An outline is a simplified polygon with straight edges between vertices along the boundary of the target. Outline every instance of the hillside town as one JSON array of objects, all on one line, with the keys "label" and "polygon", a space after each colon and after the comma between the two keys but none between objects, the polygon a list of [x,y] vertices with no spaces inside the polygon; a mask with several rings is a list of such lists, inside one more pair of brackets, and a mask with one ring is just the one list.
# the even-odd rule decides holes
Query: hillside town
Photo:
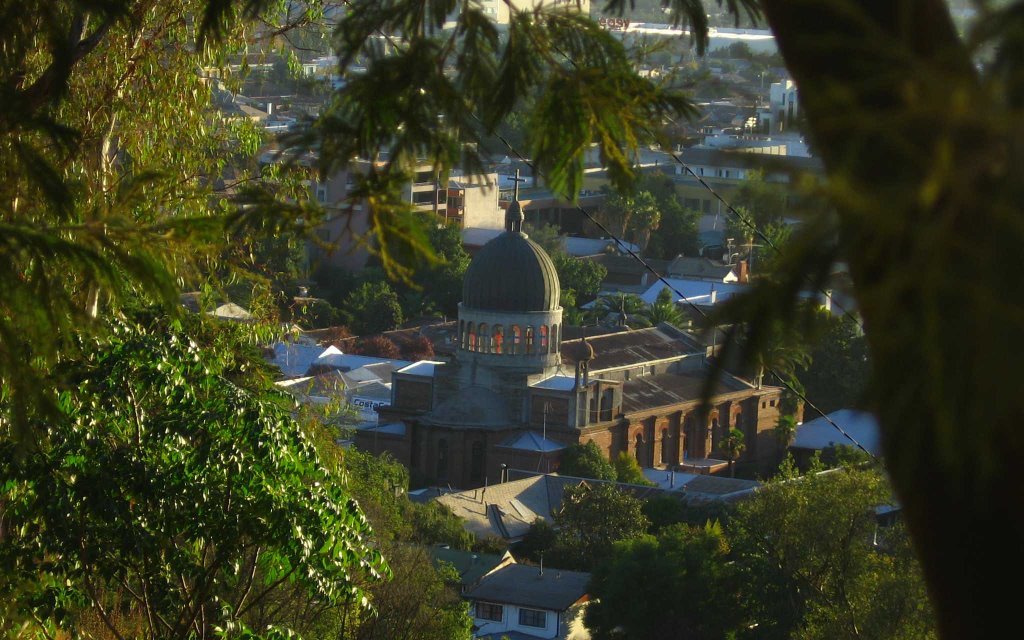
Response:
[{"label": "hillside town", "polygon": [[[6,638],[249,638],[485,640],[960,638],[1007,623],[1006,595],[992,578],[997,542],[1015,569],[1020,536],[1014,365],[1023,328],[1008,268],[1020,230],[1014,118],[1019,115],[1018,1],[894,0],[892,8],[754,0],[711,2],[548,0],[61,1],[5,11],[0,71],[4,243],[0,243],[0,636]],[[913,26],[891,10],[928,13]]]}]

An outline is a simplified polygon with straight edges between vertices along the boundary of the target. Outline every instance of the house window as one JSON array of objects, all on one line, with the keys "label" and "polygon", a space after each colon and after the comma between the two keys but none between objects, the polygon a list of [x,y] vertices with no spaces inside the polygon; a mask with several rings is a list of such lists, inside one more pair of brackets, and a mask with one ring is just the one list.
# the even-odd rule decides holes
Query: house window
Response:
[{"label": "house window", "polygon": [[519,624],[522,626],[542,628],[546,627],[546,612],[539,610],[520,608],[519,611]]},{"label": "house window", "polygon": [[320,203],[325,203],[327,199],[327,191],[326,187],[317,187],[316,193],[317,197],[317,201]]},{"label": "house window", "polygon": [[503,618],[503,606],[495,604],[481,602],[477,602],[475,617],[479,619],[501,622]]}]

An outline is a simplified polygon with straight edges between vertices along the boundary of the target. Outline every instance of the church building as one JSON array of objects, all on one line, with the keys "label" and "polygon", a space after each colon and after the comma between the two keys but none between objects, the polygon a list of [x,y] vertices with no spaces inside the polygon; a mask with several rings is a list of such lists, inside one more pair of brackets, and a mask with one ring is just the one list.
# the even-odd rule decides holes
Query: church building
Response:
[{"label": "church building", "polygon": [[773,459],[777,451],[771,431],[779,418],[780,387],[757,387],[726,373],[721,374],[713,393],[710,410],[702,410],[701,401],[709,371],[706,348],[682,331],[668,324],[564,342],[559,280],[550,256],[522,232],[523,212],[516,198],[506,211],[506,231],[486,244],[475,256],[466,272],[458,322],[457,352],[449,362],[420,361],[393,372],[391,406],[379,408],[379,423],[357,431],[355,445],[375,453],[387,451],[409,468],[415,482],[470,488],[501,482],[507,469],[557,472],[560,455],[570,445],[594,440],[610,459],[624,451],[636,457],[641,466],[712,473],[726,466],[718,444],[733,426],[743,430],[747,447],[740,461]]}]

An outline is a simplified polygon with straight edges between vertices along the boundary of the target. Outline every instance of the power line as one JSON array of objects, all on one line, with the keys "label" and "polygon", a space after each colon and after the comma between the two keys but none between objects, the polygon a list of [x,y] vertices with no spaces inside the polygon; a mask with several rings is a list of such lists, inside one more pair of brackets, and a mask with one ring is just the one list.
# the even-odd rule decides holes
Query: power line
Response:
[{"label": "power line", "polygon": [[[717,199],[726,209],[732,215],[742,224],[750,229],[760,239],[777,254],[781,255],[781,249],[760,229],[751,220],[744,216],[706,181],[703,176],[699,175],[673,151],[666,151],[689,175],[697,180],[700,185]],[[834,300],[831,294],[825,290],[816,290],[829,298],[830,304],[834,305],[863,332],[864,328],[860,320],[848,310]],[[650,130],[645,130],[650,136]]]}]

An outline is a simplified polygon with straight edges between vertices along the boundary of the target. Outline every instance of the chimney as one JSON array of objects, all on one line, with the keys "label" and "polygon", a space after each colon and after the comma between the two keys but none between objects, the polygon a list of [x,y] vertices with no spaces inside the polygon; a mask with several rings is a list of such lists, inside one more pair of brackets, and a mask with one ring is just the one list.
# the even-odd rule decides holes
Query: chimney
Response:
[{"label": "chimney", "polygon": [[717,291],[716,291],[713,283],[712,283],[710,291],[710,304],[712,305],[716,304],[717,300]]},{"label": "chimney", "polygon": [[269,117],[273,115],[273,103],[268,101],[266,104],[266,111]]},{"label": "chimney", "polygon": [[543,552],[541,552],[540,557],[540,559],[539,576],[543,576],[544,569],[543,566]]},{"label": "chimney", "polygon": [[747,283],[749,280],[748,260],[742,260],[738,262],[736,272],[737,278],[739,283]]}]

